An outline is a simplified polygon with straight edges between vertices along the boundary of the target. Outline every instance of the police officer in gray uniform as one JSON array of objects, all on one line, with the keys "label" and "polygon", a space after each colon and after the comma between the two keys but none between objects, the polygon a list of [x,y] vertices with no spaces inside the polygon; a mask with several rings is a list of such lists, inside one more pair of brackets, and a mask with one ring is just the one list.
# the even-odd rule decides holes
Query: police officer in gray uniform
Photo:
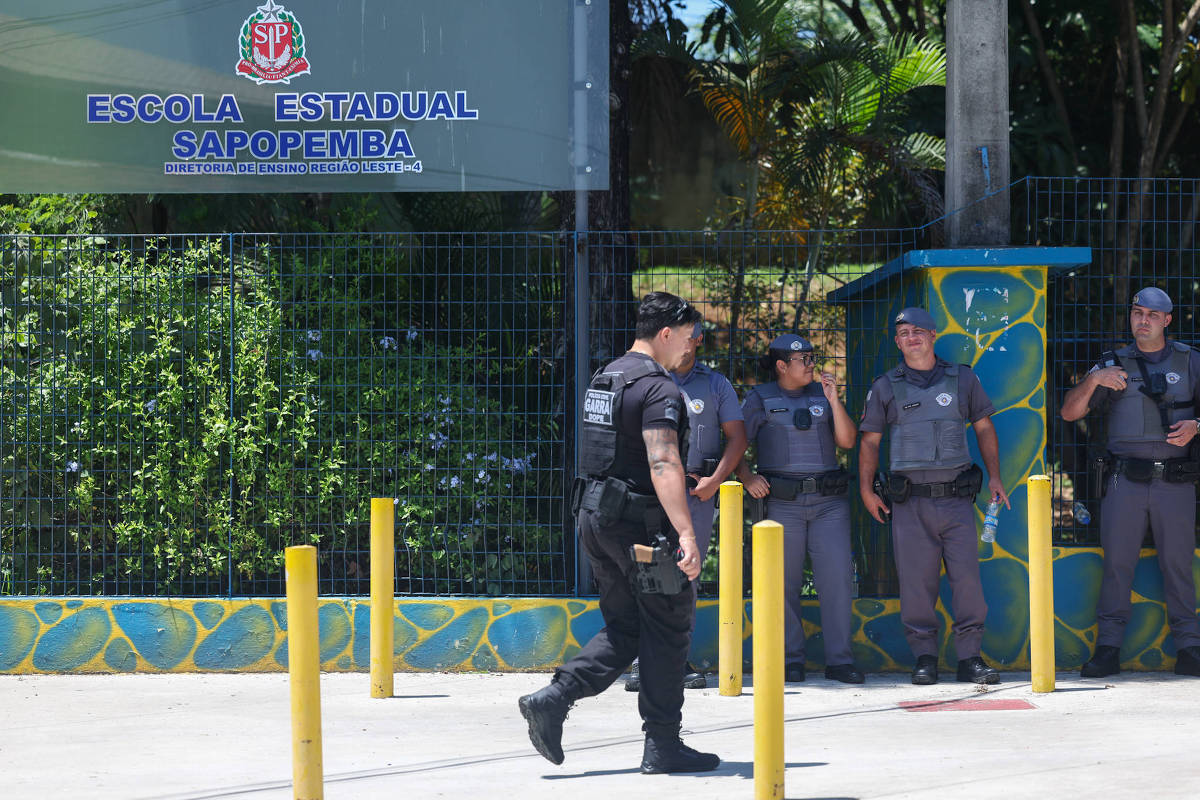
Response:
[{"label": "police officer in gray uniform", "polygon": [[[990,496],[1008,506],[1008,498],[1000,477],[997,434],[990,418],[994,408],[970,366],[952,364],[934,355],[936,328],[933,317],[922,308],[908,307],[894,318],[895,343],[903,356],[903,363],[873,381],[859,427],[862,433],[859,457],[859,491],[867,511],[882,524],[891,513],[893,544],[900,588],[901,619],[916,662],[912,675],[913,684],[928,685],[938,681],[938,619],[935,609],[943,562],[952,592],[955,649],[958,656],[957,681],[996,684],[1000,675],[982,660],[980,653],[987,608],[981,584],[973,503],[983,481],[979,467],[971,463],[964,425],[972,424],[987,471]],[[884,429],[889,433],[890,458],[889,473],[880,484],[892,507],[873,488]]]},{"label": "police officer in gray uniform", "polygon": [[1120,672],[1120,648],[1131,611],[1131,587],[1147,525],[1151,530],[1161,566],[1169,624],[1177,650],[1175,673],[1200,677],[1200,624],[1197,620],[1192,566],[1195,544],[1197,463],[1194,440],[1200,427],[1200,352],[1164,337],[1174,305],[1166,292],[1151,286],[1134,295],[1129,320],[1135,342],[1105,355],[1064,398],[1061,415],[1065,421],[1076,421],[1093,409],[1106,416],[1109,456],[1094,461],[1103,472],[1097,481],[1103,488],[1101,527],[1104,568],[1097,608],[1098,632],[1096,652],[1081,668],[1082,677],[1103,677]]},{"label": "police officer in gray uniform", "polygon": [[577,515],[581,547],[590,563],[599,588],[599,606],[605,625],[579,652],[555,670],[551,684],[517,701],[528,726],[530,739],[537,751],[555,765],[563,762],[562,725],[573,702],[605,691],[637,655],[642,663],[642,682],[638,702],[645,738],[641,771],[646,774],[709,771],[719,766],[719,757],[688,748],[679,738],[683,699],[682,676],[690,643],[694,612],[694,595],[688,581],[698,577],[701,560],[685,499],[687,420],[680,394],[669,373],[692,347],[688,337],[701,314],[689,303],[667,292],[647,294],[639,307],[636,340],[631,350],[594,374],[578,417],[581,427],[580,472],[572,493],[572,507]]},{"label": "police officer in gray uniform", "polygon": [[857,430],[838,396],[834,375],[826,373],[814,381],[816,357],[812,343],[791,333],[774,338],[760,364],[776,379],[751,389],[743,405],[747,432],[756,445],[758,474],[752,474],[744,461],[738,465],[739,477],[752,497],[767,498],[767,516],[783,525],[785,570],[785,681],[805,681],[805,636],[801,616],[805,558],[810,556],[820,609],[827,678],[852,684],[864,683],[864,675],[853,663],[851,640],[853,579],[847,473],[838,465],[836,448],[851,449]]}]

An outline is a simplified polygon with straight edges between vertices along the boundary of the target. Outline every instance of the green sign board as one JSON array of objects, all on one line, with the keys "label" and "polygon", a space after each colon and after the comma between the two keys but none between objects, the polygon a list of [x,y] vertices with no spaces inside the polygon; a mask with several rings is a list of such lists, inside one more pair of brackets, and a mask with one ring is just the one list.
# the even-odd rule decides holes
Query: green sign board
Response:
[{"label": "green sign board", "polygon": [[0,132],[0,192],[117,192],[430,191],[606,189],[608,172],[607,3],[554,0],[418,0],[383,3],[348,3],[325,0],[265,0],[170,0],[108,4],[85,0],[0,0],[0,97],[6,110]]}]

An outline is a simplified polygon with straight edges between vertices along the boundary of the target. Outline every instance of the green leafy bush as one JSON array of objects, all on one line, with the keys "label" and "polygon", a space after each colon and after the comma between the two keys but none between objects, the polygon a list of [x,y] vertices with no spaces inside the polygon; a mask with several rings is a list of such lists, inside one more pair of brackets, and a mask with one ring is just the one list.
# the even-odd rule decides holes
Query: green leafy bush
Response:
[{"label": "green leafy bush", "polygon": [[453,344],[429,333],[387,327],[386,310],[407,301],[396,253],[383,254],[364,271],[333,280],[332,256],[293,263],[264,248],[245,251],[232,269],[223,239],[150,241],[136,253],[93,239],[68,247],[27,238],[5,252],[0,318],[0,430],[3,464],[0,492],[1,568],[5,593],[281,594],[283,549],[290,544],[316,543],[322,566],[322,592],[365,593],[369,574],[369,502],[372,495],[395,498],[400,592],[487,594],[547,590],[547,581],[561,581],[561,481],[554,469],[558,436],[547,421],[516,407],[497,389],[513,367],[476,336]]}]

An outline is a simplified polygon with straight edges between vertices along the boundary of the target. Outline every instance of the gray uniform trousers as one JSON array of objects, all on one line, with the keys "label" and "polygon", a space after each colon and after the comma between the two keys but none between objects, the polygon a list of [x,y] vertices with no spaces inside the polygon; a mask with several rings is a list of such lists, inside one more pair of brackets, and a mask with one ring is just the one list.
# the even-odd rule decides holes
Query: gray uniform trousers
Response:
[{"label": "gray uniform trousers", "polygon": [[811,559],[819,604],[826,666],[852,664],[851,621],[853,594],[849,505],[846,496],[831,497],[814,494],[800,494],[793,500],[768,499],[767,518],[782,524],[784,529],[785,664],[806,663],[805,638],[802,620],[802,593],[806,553]]},{"label": "gray uniform trousers", "polygon": [[905,503],[892,503],[892,534],[898,578],[902,621],[909,646],[915,656],[938,655],[938,619],[935,607],[938,598],[941,566],[944,562],[952,594],[955,651],[959,660],[979,656],[987,609],[981,583],[978,555],[978,542],[971,498],[950,497],[936,498],[910,497]]},{"label": "gray uniform trousers", "polygon": [[1099,645],[1120,647],[1131,612],[1131,592],[1135,571],[1147,524],[1152,532],[1162,574],[1169,625],[1177,648],[1200,645],[1200,625],[1196,613],[1196,598],[1192,567],[1195,544],[1196,499],[1194,483],[1169,483],[1160,479],[1147,483],[1132,482],[1121,474],[1110,478],[1102,504],[1101,543],[1103,550],[1103,575],[1097,607]]},{"label": "gray uniform trousers", "polygon": [[715,515],[716,495],[706,501],[701,501],[698,497],[688,494],[687,498],[688,508],[696,536],[697,544],[701,559],[705,558],[714,534],[713,525]]}]

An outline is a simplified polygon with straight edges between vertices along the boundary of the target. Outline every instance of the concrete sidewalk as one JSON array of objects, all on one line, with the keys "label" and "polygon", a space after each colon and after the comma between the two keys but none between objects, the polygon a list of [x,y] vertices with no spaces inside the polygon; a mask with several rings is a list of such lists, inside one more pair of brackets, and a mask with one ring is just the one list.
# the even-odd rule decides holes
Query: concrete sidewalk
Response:
[{"label": "concrete sidewalk", "polygon": [[[1061,673],[1055,694],[1033,694],[1027,673],[1004,673],[999,686],[984,688],[951,682],[915,688],[903,674],[869,675],[866,686],[847,686],[817,678],[785,688],[786,798],[1026,798],[1031,797],[1200,798],[1200,729],[1196,701],[1200,681],[1162,673],[1129,673],[1101,682]],[[540,800],[753,798],[753,688],[736,698],[721,697],[715,688],[686,692],[685,742],[723,757],[719,771],[700,775],[644,776],[638,772],[642,747],[635,696],[615,686],[602,696],[579,702],[565,724],[566,763],[554,767],[532,751],[516,698],[546,684],[548,675],[397,673],[394,699],[372,701],[366,674],[327,674],[322,677],[325,795],[330,800],[447,798]],[[173,674],[164,675],[0,677],[0,798],[156,798],[292,798],[289,697],[287,674]]]}]

